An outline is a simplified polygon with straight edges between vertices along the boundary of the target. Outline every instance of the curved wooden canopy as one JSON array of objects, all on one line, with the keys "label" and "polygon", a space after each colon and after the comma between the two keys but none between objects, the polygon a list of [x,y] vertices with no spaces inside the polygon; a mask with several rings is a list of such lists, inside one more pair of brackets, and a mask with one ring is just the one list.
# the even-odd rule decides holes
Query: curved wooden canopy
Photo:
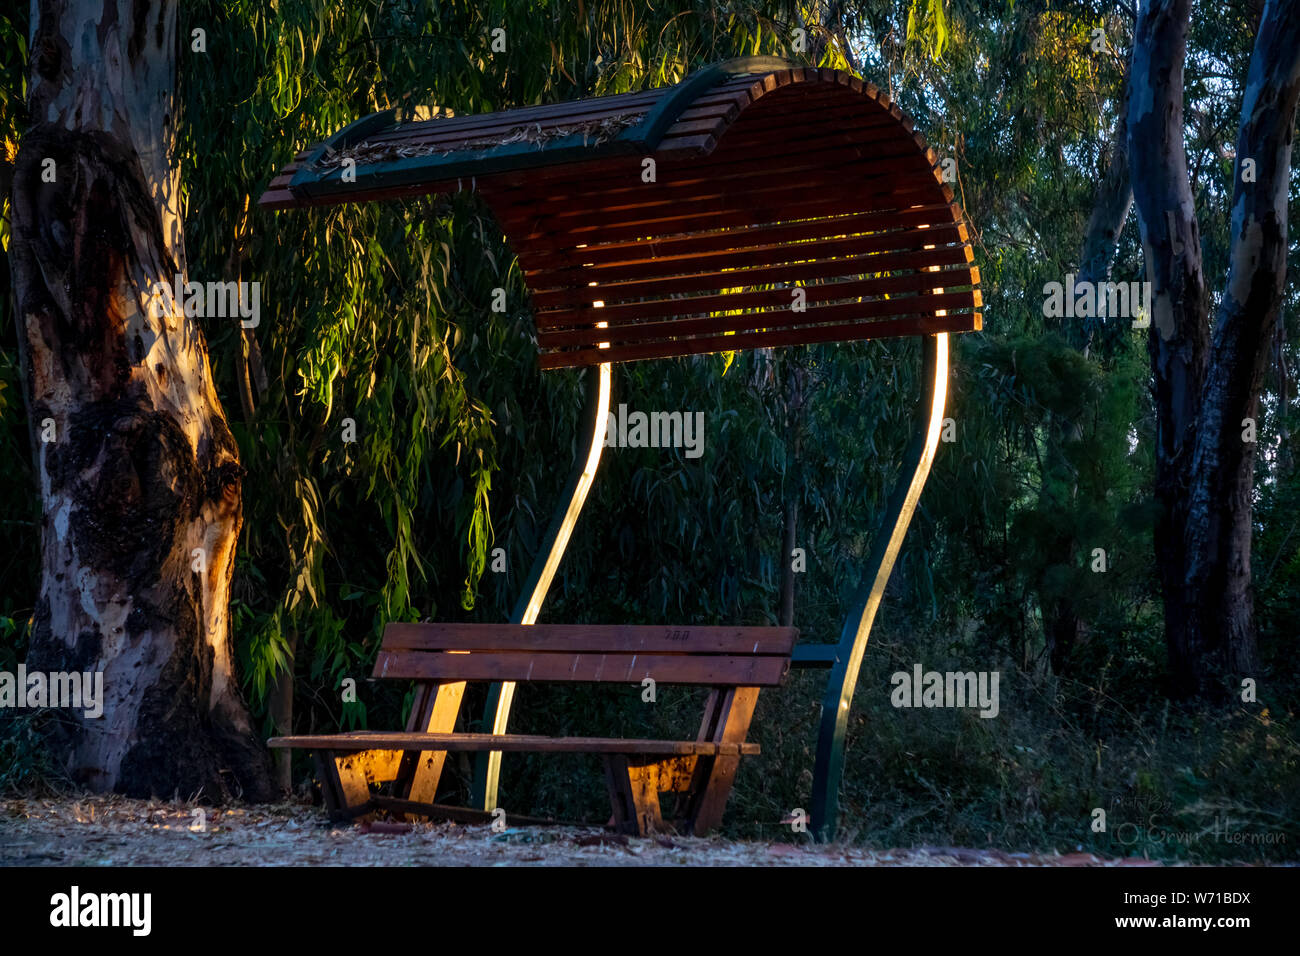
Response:
[{"label": "curved wooden canopy", "polygon": [[492,209],[519,260],[531,292],[542,368],[568,367],[740,349],[980,329],[980,286],[961,209],[939,173],[938,157],[886,93],[850,74],[757,58],[710,67],[673,87],[460,118],[400,122],[393,110],[362,119],[302,154],[273,181],[258,204],[277,209],[476,189]]}]

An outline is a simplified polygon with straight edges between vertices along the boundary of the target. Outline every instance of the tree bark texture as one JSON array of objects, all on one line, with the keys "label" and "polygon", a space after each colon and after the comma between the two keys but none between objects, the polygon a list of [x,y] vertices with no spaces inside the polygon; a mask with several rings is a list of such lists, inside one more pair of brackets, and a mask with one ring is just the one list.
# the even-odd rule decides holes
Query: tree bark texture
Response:
[{"label": "tree bark texture", "polygon": [[[1236,148],[1228,275],[1214,323],[1209,364],[1190,463],[1188,513],[1183,545],[1186,558],[1184,601],[1193,610],[1179,658],[1189,664],[1179,676],[1184,682],[1197,683],[1200,671],[1221,672],[1235,682],[1258,671],[1251,581],[1252,501],[1257,442],[1244,440],[1245,419],[1257,420],[1259,396],[1279,316],[1285,284],[1292,139],[1300,87],[1300,2],[1286,0],[1265,5],[1248,75]],[[1253,175],[1246,175],[1247,160],[1254,162]]]},{"label": "tree bark texture", "polygon": [[[1211,340],[1209,306],[1183,141],[1183,70],[1191,0],[1153,0],[1143,6],[1136,29],[1129,112],[1129,160],[1152,294],[1152,327],[1148,338],[1157,414],[1156,495],[1161,507],[1155,542],[1164,602],[1169,666],[1176,693],[1219,698],[1238,677],[1254,675],[1258,667],[1250,583],[1251,507],[1255,445],[1243,441],[1243,418],[1254,418],[1270,340],[1277,318],[1285,276],[1286,204],[1300,62],[1300,4],[1295,0],[1269,0],[1262,15],[1244,97],[1234,185],[1229,276]],[[1254,160],[1254,182],[1242,180],[1246,159]]]},{"label": "tree bark texture", "polygon": [[104,672],[104,713],[98,720],[69,715],[56,742],[73,776],[93,788],[137,795],[268,798],[270,794],[265,753],[255,740],[234,672],[228,609],[234,552],[241,523],[241,468],[238,451],[214,388],[202,329],[169,294],[153,299],[156,284],[185,273],[178,171],[172,161],[176,123],[177,9],[168,0],[36,0],[32,20],[30,112],[33,124],[21,146],[15,169],[11,256],[25,385],[43,508],[40,591],[27,664],[29,670]]}]

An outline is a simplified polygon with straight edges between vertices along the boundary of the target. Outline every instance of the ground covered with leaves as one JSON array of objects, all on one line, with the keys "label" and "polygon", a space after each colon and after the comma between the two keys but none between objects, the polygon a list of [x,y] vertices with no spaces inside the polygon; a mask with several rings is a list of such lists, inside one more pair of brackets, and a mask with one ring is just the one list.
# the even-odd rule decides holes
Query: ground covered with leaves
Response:
[{"label": "ground covered with leaves", "polygon": [[0,802],[0,866],[352,865],[543,866],[901,866],[1124,866],[1157,865],[1139,858],[1105,860],[1089,853],[1038,854],[946,847],[885,850],[837,845],[815,846],[806,835],[790,842],[737,841],[666,836],[639,838],[614,834],[597,827],[516,827],[494,830],[490,825],[367,823],[354,826],[333,826],[319,808],[297,804],[219,808],[109,796],[74,799],[14,799]]}]

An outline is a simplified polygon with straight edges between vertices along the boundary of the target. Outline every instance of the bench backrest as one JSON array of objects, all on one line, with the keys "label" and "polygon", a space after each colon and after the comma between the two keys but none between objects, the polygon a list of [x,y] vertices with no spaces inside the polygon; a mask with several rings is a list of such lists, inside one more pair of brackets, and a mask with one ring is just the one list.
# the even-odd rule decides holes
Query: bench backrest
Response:
[{"label": "bench backrest", "polygon": [[786,673],[798,630],[792,627],[534,625],[441,623],[395,623],[387,625],[374,671],[374,677],[443,681],[512,681],[641,683],[647,677],[658,683],[715,686],[778,686]]}]

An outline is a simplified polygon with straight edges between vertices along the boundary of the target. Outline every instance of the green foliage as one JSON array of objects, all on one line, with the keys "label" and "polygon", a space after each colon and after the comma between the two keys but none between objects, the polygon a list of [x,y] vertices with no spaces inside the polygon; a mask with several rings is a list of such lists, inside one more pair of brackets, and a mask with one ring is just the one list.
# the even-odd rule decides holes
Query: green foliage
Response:
[{"label": "green foliage", "polygon": [[[944,0],[912,0],[907,13],[906,36],[908,44],[914,47],[913,55],[941,63],[949,37],[949,27]],[[915,48],[919,48],[919,53],[915,52]]]},{"label": "green foliage", "polygon": [[[258,710],[295,654],[308,705],[298,718],[316,728],[339,722],[338,682],[367,672],[385,622],[472,614],[498,620],[510,604],[546,524],[572,449],[580,388],[573,375],[542,378],[535,371],[524,283],[497,227],[473,194],[381,206],[242,216],[246,205],[293,153],[368,112],[394,105],[446,107],[463,114],[671,83],[701,64],[741,53],[781,53],[796,11],[780,4],[722,14],[710,4],[683,4],[660,12],[629,5],[596,5],[574,17],[567,7],[541,7],[529,14],[555,29],[522,30],[518,4],[412,3],[349,9],[298,1],[279,5],[195,3],[186,9],[181,33],[202,24],[210,52],[182,57],[182,176],[191,213],[186,222],[191,275],[238,274],[262,282],[263,320],[245,373],[244,344],[236,328],[208,329],[215,368],[249,474],[235,596],[237,635],[248,690]],[[643,468],[608,479],[614,488],[625,477],[664,514],[674,515],[686,498],[714,502],[726,492],[720,485],[701,500],[684,466],[670,479]],[[705,601],[708,614],[733,612],[750,593],[739,568],[719,572],[725,596]],[[700,392],[695,369],[682,375],[669,407],[717,408],[717,391]],[[692,558],[669,559],[657,578],[660,609],[692,573]],[[480,603],[488,552],[495,543],[506,548],[512,573],[488,583],[489,607]],[[584,570],[597,578],[605,568],[566,566],[565,593],[583,593]],[[245,375],[255,392],[253,413],[236,414]],[[495,288],[508,292],[504,316],[488,311]],[[624,582],[605,579],[596,590],[615,602]],[[727,519],[728,539],[742,544],[740,511]],[[507,29],[505,53],[491,52],[491,30]],[[631,372],[625,386],[634,392],[651,382],[644,372]],[[344,428],[355,428],[356,443],[344,443]],[[624,492],[610,506],[625,508]]]}]

